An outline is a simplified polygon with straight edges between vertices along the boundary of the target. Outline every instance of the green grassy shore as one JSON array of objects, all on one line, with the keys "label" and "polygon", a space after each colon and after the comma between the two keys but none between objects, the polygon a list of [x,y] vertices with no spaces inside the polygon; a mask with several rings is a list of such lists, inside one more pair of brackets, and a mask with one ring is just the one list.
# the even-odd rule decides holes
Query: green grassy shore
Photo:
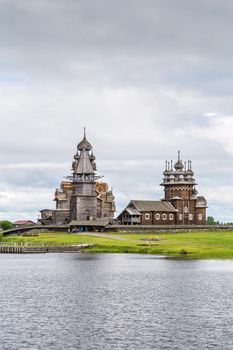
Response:
[{"label": "green grassy shore", "polygon": [[177,258],[188,259],[233,259],[233,230],[226,232],[204,232],[170,233],[141,233],[133,234],[111,233],[107,233],[102,237],[92,236],[87,234],[85,235],[56,232],[52,232],[40,233],[36,236],[8,236],[0,238],[2,243],[13,243],[26,244],[32,246],[38,246],[42,245],[49,246],[63,246],[74,245],[83,243],[95,245],[84,250],[85,252],[96,253],[129,253],[152,254],[164,255]]}]

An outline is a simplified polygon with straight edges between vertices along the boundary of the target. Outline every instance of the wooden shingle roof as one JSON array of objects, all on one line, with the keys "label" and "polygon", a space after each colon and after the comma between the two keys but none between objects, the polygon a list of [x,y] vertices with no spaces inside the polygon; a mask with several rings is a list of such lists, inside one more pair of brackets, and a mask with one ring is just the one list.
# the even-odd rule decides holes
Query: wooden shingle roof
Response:
[{"label": "wooden shingle roof", "polygon": [[75,171],[76,174],[94,174],[94,170],[90,160],[89,152],[83,149],[81,152],[79,161],[77,167],[77,169]]},{"label": "wooden shingle roof", "polygon": [[159,201],[141,200],[131,200],[131,201],[128,206],[128,207],[132,206],[138,210],[136,211],[143,212],[147,211],[166,212],[176,212],[177,210],[173,207],[171,203],[166,201]]}]

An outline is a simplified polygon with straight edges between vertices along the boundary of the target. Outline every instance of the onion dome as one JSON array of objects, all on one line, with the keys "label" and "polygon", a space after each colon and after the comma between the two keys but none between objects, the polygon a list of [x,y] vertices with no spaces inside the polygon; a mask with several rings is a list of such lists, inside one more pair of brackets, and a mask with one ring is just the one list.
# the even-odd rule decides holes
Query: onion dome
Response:
[{"label": "onion dome", "polygon": [[79,160],[80,159],[80,155],[78,151],[77,152],[74,156],[73,158],[76,160]]},{"label": "onion dome", "polygon": [[195,173],[191,170],[189,170],[185,173],[188,175],[189,175],[193,176],[194,174]]},{"label": "onion dome", "polygon": [[84,136],[82,141],[78,144],[77,148],[80,152],[81,151],[84,149],[88,151],[90,151],[92,149],[92,145],[87,141],[86,136],[86,131],[84,127]]},{"label": "onion dome", "polygon": [[173,165],[173,161],[171,160],[172,161],[167,163],[171,166],[169,167],[168,168],[168,175],[171,176],[169,175],[174,175]]},{"label": "onion dome", "polygon": [[197,195],[198,193],[198,192],[195,187],[194,187],[192,191],[193,196],[194,195]]},{"label": "onion dome", "polygon": [[165,163],[165,171],[163,173],[164,176],[169,175],[168,164],[167,160]]},{"label": "onion dome", "polygon": [[166,163],[165,170],[163,173],[164,176],[169,176],[174,174],[172,162],[171,160],[171,163],[167,161],[166,160],[165,165]]},{"label": "onion dome", "polygon": [[177,171],[182,171],[184,167],[184,166],[181,160],[180,159],[180,151],[178,151],[178,161],[175,163],[174,167],[176,170]]},{"label": "onion dome", "polygon": [[77,161],[73,161],[72,164],[72,170],[75,170],[78,163]]},{"label": "onion dome", "polygon": [[191,161],[188,161],[188,169],[186,173],[188,175],[189,175],[193,176],[194,174],[194,172],[192,170],[192,165]]},{"label": "onion dome", "polygon": [[179,170],[183,170],[184,166],[182,162],[181,161],[177,161],[174,166],[175,169],[181,171]]},{"label": "onion dome", "polygon": [[93,153],[94,152],[91,152],[90,159],[92,161],[94,161],[96,158]]},{"label": "onion dome", "polygon": [[84,149],[88,151],[90,151],[92,149],[92,145],[88,142],[85,136],[84,136],[83,140],[79,143],[77,147],[79,151],[80,149],[80,152],[83,148]]}]

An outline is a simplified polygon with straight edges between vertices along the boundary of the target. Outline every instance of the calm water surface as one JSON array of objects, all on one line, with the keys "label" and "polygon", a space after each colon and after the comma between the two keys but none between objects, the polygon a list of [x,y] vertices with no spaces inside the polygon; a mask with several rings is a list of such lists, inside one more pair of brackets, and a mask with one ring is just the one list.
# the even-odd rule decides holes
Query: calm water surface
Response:
[{"label": "calm water surface", "polygon": [[1,309],[0,350],[23,349],[64,350],[125,349],[131,350],[169,349],[186,350],[219,349],[224,350],[233,349],[233,261],[183,261],[160,259],[154,256],[120,255],[53,254],[37,255],[1,255],[0,256],[0,305]]}]

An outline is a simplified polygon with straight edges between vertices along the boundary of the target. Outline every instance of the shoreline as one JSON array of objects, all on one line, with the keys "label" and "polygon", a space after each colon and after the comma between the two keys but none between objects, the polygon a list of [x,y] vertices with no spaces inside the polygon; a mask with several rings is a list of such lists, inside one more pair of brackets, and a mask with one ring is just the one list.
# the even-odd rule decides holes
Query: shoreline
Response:
[{"label": "shoreline", "polygon": [[1,237],[0,246],[0,253],[30,254],[41,253],[64,253],[68,252],[103,253],[125,253],[163,256],[173,259],[191,260],[206,259],[213,259],[218,260],[233,259],[233,231],[205,232],[157,233],[153,232],[149,233],[144,232],[133,234],[132,233],[124,234],[112,232],[106,233],[96,233],[92,232],[78,233],[50,232],[42,232],[38,231],[31,235],[10,235]]}]

